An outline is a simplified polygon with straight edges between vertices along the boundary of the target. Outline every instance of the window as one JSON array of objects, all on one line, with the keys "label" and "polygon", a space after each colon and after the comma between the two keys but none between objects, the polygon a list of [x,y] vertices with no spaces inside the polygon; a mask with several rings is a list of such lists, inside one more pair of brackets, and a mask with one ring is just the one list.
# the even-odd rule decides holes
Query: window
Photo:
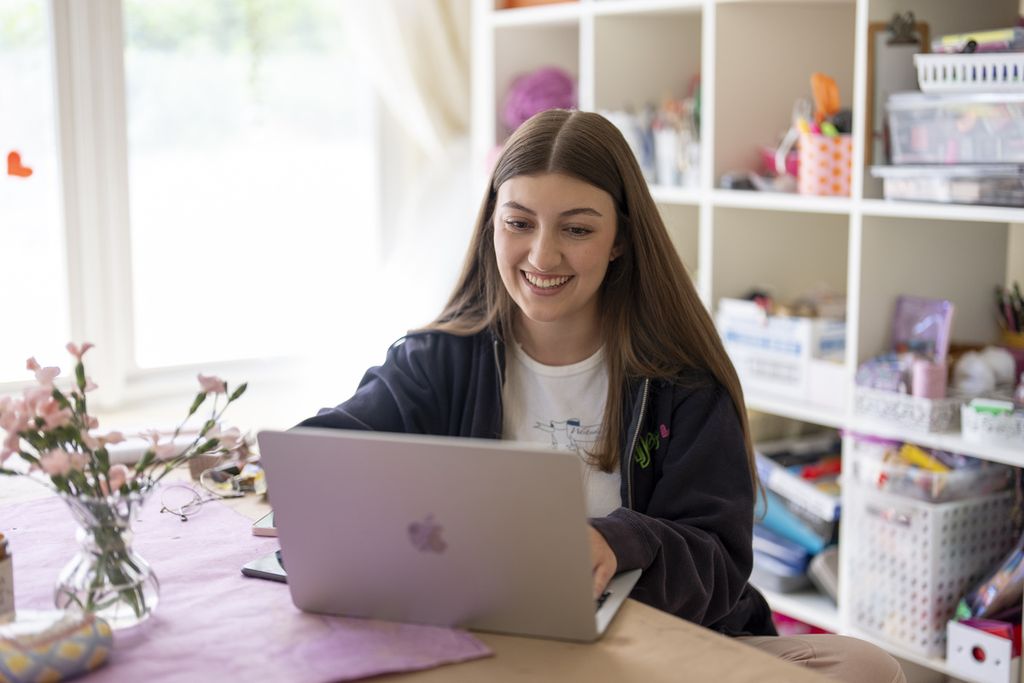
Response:
[{"label": "window", "polygon": [[37,354],[41,362],[64,362],[63,344],[68,339],[97,341],[92,368],[118,401],[127,385],[168,377],[168,371],[193,376],[195,365],[212,372],[216,361],[284,357],[327,345],[341,333],[337,301],[366,284],[378,268],[376,102],[345,49],[343,4],[327,0],[117,0],[108,3],[4,0],[0,10],[0,152],[17,151],[32,176],[0,176],[0,254],[3,264],[5,326],[0,338],[0,384],[25,381],[24,358]]},{"label": "window", "polygon": [[[24,360],[33,354],[56,359],[70,330],[64,233],[62,227],[54,93],[54,80],[48,12],[45,0],[6,0],[0,4],[0,120],[0,161],[3,173],[0,177],[0,278],[3,293],[3,322],[0,338],[0,383],[28,379]],[[9,154],[15,154],[13,176],[9,171]]]},{"label": "window", "polygon": [[[373,264],[373,141],[368,92],[347,57],[338,3],[309,0],[124,0],[124,12],[135,354],[139,367],[146,368],[228,359],[286,354],[304,339],[318,337],[318,321],[326,324],[325,293],[359,282],[358,273]],[[212,322],[208,332],[196,335],[193,320],[200,316]]]}]

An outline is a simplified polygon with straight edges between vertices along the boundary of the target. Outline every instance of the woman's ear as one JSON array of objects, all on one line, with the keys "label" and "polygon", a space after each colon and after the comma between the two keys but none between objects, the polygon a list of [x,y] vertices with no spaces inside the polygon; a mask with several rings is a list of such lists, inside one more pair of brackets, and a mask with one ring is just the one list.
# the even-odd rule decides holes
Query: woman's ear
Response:
[{"label": "woman's ear", "polygon": [[620,256],[622,252],[622,248],[620,244],[615,244],[612,249],[610,255],[609,262],[613,262]]}]

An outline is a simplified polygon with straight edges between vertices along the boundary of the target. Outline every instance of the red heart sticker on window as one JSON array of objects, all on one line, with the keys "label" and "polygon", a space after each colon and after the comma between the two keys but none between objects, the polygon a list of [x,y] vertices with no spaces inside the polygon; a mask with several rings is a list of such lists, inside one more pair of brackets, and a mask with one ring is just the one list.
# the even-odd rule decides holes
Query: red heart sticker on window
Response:
[{"label": "red heart sticker on window", "polygon": [[13,151],[8,154],[7,161],[8,175],[26,178],[32,175],[33,171],[32,169],[22,164],[20,153]]}]

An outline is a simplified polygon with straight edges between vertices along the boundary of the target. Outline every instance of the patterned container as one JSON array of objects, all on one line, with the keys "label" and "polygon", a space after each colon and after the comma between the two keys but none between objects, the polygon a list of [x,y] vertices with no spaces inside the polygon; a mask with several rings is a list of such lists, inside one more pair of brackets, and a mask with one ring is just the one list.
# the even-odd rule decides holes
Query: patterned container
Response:
[{"label": "patterned container", "polygon": [[817,134],[801,133],[799,145],[799,161],[798,190],[800,194],[831,196],[849,196],[852,161],[852,135],[844,134],[831,137]]},{"label": "patterned container", "polygon": [[854,413],[859,416],[899,426],[906,429],[932,433],[954,432],[960,429],[960,408],[964,399],[954,397],[941,399],[928,399],[910,395],[858,386],[854,392]]},{"label": "patterned container", "polygon": [[83,615],[70,612],[19,610],[16,620],[0,625],[0,680],[21,683],[44,681],[56,682],[74,677],[102,666],[108,659],[112,645],[112,633],[107,623],[89,614]]},{"label": "patterned container", "polygon": [[857,552],[850,553],[851,613],[854,626],[867,633],[926,656],[941,657],[946,653],[946,625],[962,595],[1001,559],[1016,539],[1010,513],[1014,502],[1014,493],[1008,492],[941,504],[923,502],[855,485],[849,487],[852,510],[849,516],[858,520],[851,533]]}]

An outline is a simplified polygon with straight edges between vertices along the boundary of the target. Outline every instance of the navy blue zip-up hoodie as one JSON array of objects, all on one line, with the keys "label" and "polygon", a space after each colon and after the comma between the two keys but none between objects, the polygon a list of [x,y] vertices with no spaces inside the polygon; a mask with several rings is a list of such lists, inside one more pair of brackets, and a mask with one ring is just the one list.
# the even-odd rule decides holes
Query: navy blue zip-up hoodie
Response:
[{"label": "navy blue zip-up hoodie", "polygon": [[[589,520],[615,551],[619,572],[639,568],[644,571],[631,597],[680,617],[730,635],[766,635],[775,633],[766,601],[747,581],[751,568],[754,495],[739,420],[728,393],[707,374],[675,380],[643,379],[630,381],[625,394],[621,467],[622,506],[607,516]],[[501,437],[504,347],[489,331],[465,337],[441,332],[411,333],[391,347],[384,365],[369,369],[352,399],[302,422],[299,426],[355,429],[496,439]]]}]

